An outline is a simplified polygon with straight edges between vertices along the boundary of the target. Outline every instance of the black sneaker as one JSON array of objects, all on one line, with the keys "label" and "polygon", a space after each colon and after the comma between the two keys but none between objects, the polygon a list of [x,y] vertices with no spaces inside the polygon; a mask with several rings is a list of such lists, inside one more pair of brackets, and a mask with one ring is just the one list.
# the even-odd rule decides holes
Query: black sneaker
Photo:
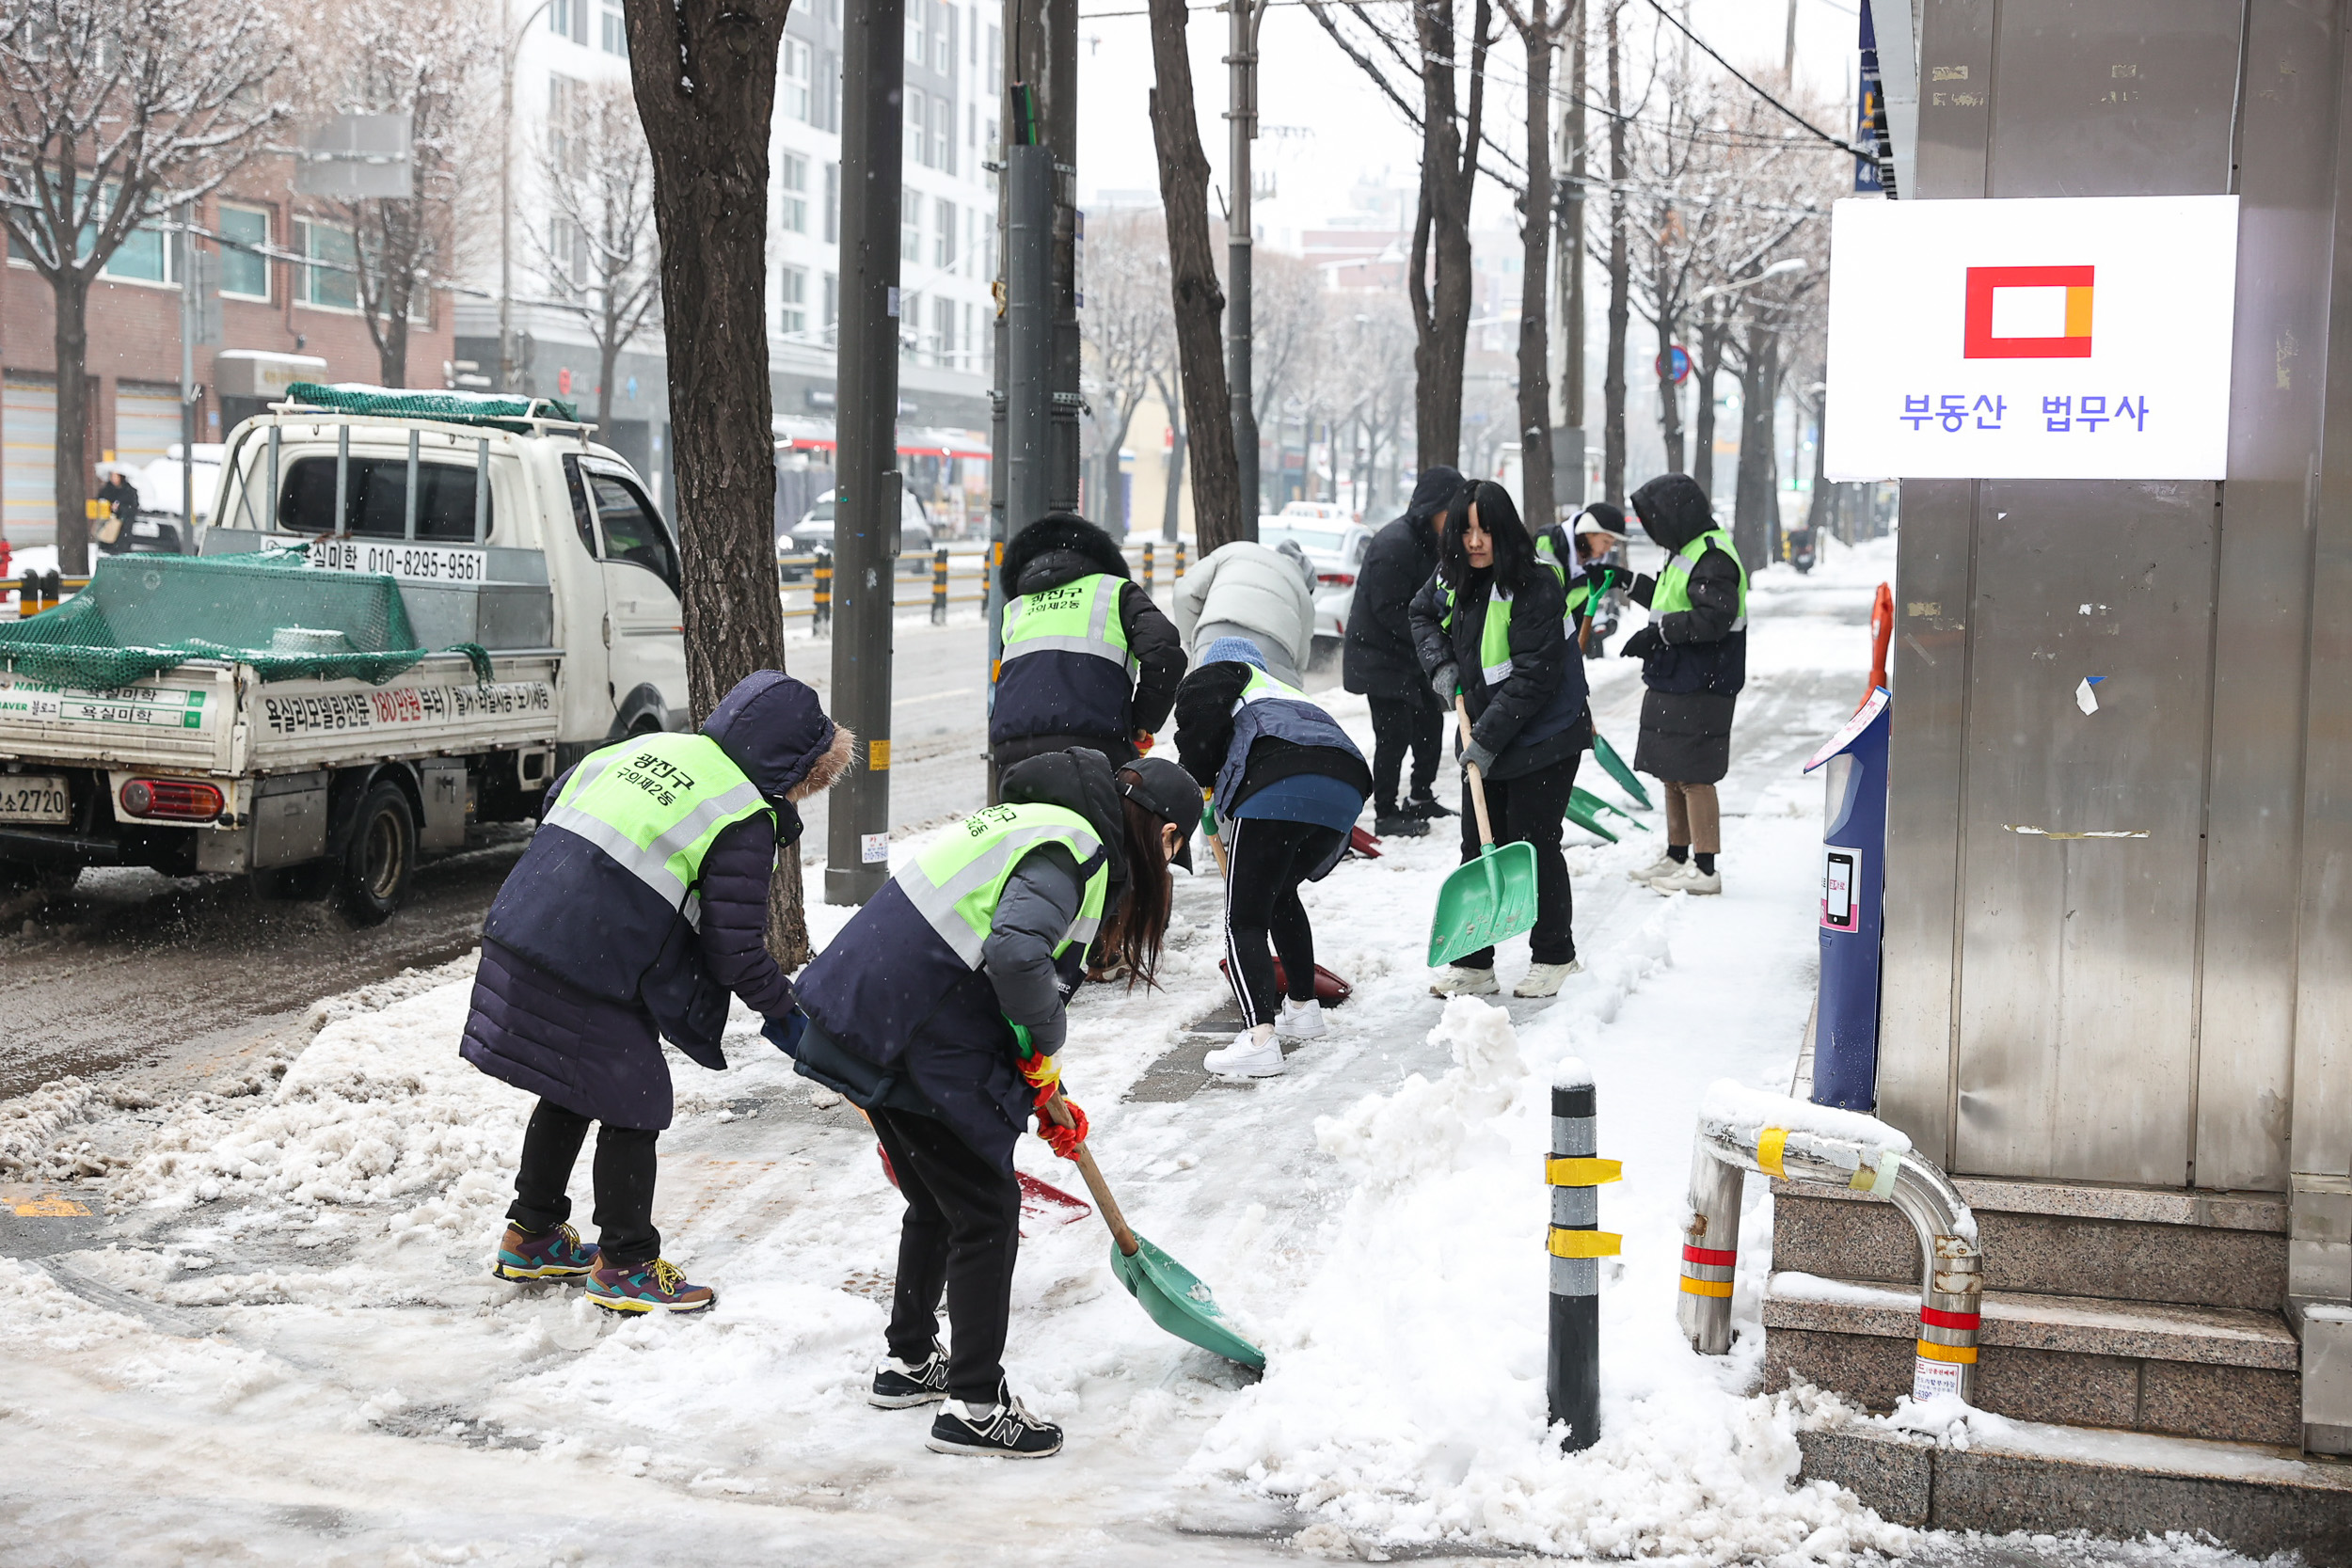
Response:
[{"label": "black sneaker", "polygon": [[1000,1383],[995,1403],[978,1408],[950,1397],[935,1418],[926,1447],[934,1452],[1026,1459],[1045,1458],[1058,1452],[1064,1438],[1060,1428],[1035,1417]]},{"label": "black sneaker", "polygon": [[869,1404],[879,1408],[895,1409],[908,1408],[946,1399],[947,1355],[935,1340],[929,1356],[920,1363],[912,1365],[894,1356],[887,1357],[876,1370],[868,1396]]},{"label": "black sneaker", "polygon": [[1379,837],[1401,836],[1423,836],[1429,832],[1428,822],[1421,816],[1398,813],[1375,816],[1375,832]]},{"label": "black sneaker", "polygon": [[1427,820],[1453,816],[1457,815],[1454,811],[1441,804],[1430,794],[1414,795],[1406,803],[1404,809],[1406,814]]}]

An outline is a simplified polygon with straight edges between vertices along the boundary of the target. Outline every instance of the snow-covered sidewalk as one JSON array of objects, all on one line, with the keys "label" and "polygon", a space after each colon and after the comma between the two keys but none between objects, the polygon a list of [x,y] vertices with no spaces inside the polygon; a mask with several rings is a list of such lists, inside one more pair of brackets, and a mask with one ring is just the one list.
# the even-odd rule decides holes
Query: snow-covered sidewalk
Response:
[{"label": "snow-covered sidewalk", "polygon": [[[820,1107],[741,1016],[723,1075],[678,1062],[679,1121],[664,1138],[658,1213],[668,1255],[723,1293],[708,1320],[605,1322],[572,1289],[501,1285],[486,1275],[529,1101],[457,1060],[471,960],[341,999],[272,1085],[149,1112],[96,1240],[42,1258],[0,1259],[0,1427],[8,1439],[0,1562],[352,1561],[1254,1562],[1295,1550],[1330,1557],[1517,1553],[1826,1561],[1917,1544],[1825,1484],[1795,1484],[1799,1402],[1749,1397],[1761,1362],[1755,1300],[1770,1253],[1762,1198],[1747,1217],[1734,1355],[1695,1358],[1674,1328],[1682,1195],[1696,1106],[1714,1078],[1787,1089],[1814,978],[1820,791],[1797,768],[1862,695],[1869,589],[1893,570],[1891,540],[1757,582],[1750,685],[1725,800],[1724,897],[1666,899],[1627,882],[1658,834],[1571,850],[1583,974],[1554,1003],[1435,1001],[1421,959],[1436,886],[1457,857],[1449,835],[1400,841],[1309,890],[1322,955],[1358,991],[1280,1080],[1125,1100],[1221,1001],[1215,878],[1182,884],[1163,993],[1091,990],[1076,1007],[1065,1070],[1132,1222],[1200,1275],[1270,1359],[1263,1381],[1158,1332],[1113,1279],[1098,1223],[1032,1225],[1020,1259],[1009,1363],[1015,1390],[1070,1432],[1065,1456],[1036,1466],[960,1463],[921,1449],[926,1414],[874,1412],[861,1399],[883,1324],[899,1209],[852,1111]],[[1545,1150],[1552,1071],[1573,1056],[1597,1079],[1603,1154],[1626,1163],[1601,1211],[1625,1251],[1603,1274],[1603,1440],[1572,1459],[1544,1442]],[[1639,691],[1632,665],[1594,665],[1600,726],[1630,755]],[[1075,1189],[1073,1173],[1028,1139],[1024,1165]],[[1526,960],[1523,941],[1503,950],[1505,986]],[[573,1190],[583,1224],[592,1206],[583,1160]],[[1335,709],[1370,744],[1359,699]],[[813,911],[828,938],[845,911]]]}]

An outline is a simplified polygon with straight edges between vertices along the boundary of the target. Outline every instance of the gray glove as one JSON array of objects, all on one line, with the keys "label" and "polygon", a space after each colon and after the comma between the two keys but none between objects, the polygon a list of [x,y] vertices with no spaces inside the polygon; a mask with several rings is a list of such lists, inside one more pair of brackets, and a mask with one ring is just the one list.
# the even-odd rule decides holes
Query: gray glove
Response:
[{"label": "gray glove", "polygon": [[1497,759],[1495,753],[1479,742],[1472,740],[1462,750],[1461,758],[1465,768],[1475,767],[1483,779],[1488,774]]},{"label": "gray glove", "polygon": [[1457,694],[1459,688],[1458,665],[1449,662],[1439,668],[1431,677],[1431,687],[1441,702],[1450,705]]}]

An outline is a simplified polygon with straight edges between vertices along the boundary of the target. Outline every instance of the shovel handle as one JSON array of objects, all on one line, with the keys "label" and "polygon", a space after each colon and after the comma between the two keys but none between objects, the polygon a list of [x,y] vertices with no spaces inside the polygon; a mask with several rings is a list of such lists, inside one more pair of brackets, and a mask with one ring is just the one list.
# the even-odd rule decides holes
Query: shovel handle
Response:
[{"label": "shovel handle", "polygon": [[[1081,1143],[1076,1155],[1076,1164],[1100,1212],[1123,1256],[1134,1257],[1139,1249],[1139,1243],[1124,1218],[1088,1147]],[[1057,1086],[1044,1107],[1047,1115],[1060,1127],[1069,1128],[1074,1124]]]},{"label": "shovel handle", "polygon": [[[1482,844],[1487,849],[1491,849],[1495,843],[1480,771],[1475,764],[1465,764]],[[1461,741],[1466,748],[1470,739],[1470,727],[1465,698],[1457,690],[1455,705]]]},{"label": "shovel handle", "polygon": [[1218,864],[1221,878],[1230,881],[1231,876],[1227,851],[1221,840],[1221,834],[1213,832],[1206,835],[1212,847],[1214,857]]}]

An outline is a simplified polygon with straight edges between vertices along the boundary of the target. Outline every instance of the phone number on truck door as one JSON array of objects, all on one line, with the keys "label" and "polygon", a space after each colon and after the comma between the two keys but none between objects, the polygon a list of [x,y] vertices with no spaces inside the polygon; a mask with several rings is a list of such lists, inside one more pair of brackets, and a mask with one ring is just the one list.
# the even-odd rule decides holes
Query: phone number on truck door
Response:
[{"label": "phone number on truck door", "polygon": [[507,682],[482,686],[465,685],[390,688],[364,692],[262,697],[262,722],[271,735],[293,736],[389,729],[488,717],[513,717],[552,713],[552,689],[547,682]]}]

